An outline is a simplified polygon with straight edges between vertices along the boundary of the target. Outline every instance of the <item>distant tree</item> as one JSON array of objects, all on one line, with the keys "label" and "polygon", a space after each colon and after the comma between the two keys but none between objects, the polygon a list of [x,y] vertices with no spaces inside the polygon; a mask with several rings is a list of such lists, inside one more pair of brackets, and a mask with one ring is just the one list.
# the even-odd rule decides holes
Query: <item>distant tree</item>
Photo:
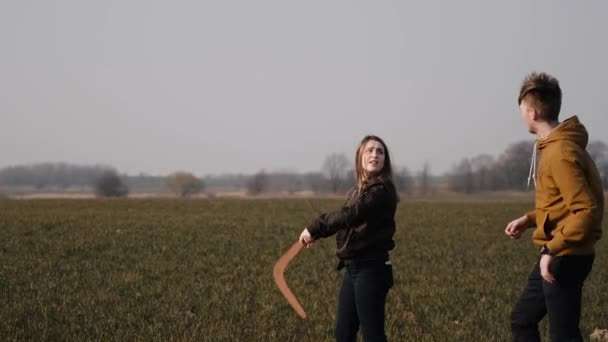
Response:
[{"label": "distant tree", "polygon": [[[509,145],[505,151],[500,155],[494,166],[493,172],[499,189],[524,190],[527,188],[527,181],[529,173],[534,142],[529,141],[521,141]],[[531,188],[533,188],[533,181],[530,180]],[[541,155],[538,152],[537,158]]]},{"label": "distant tree", "polygon": [[266,190],[270,192],[278,192],[292,194],[302,190],[303,179],[293,170],[286,169],[284,170],[266,174],[268,177],[268,182]]},{"label": "distant tree", "polygon": [[257,173],[251,177],[247,183],[247,190],[250,195],[257,195],[265,191],[267,187],[268,183],[268,176],[264,170],[262,170]]},{"label": "distant tree", "polygon": [[302,186],[303,180],[296,174],[294,173],[284,174],[285,182],[286,182],[285,189],[289,194],[293,194],[297,192],[302,190]]},{"label": "distant tree", "polygon": [[411,194],[414,182],[414,180],[408,168],[406,167],[402,167],[397,169],[393,176],[395,186],[398,192],[406,194]]},{"label": "distant tree", "polygon": [[608,161],[608,145],[602,141],[592,141],[587,145],[587,150],[589,154],[596,164],[602,164]]},{"label": "distant tree", "polygon": [[601,177],[603,181],[604,189],[608,189],[608,145],[601,141],[593,141],[587,146],[587,150],[593,160],[598,168]]},{"label": "distant tree", "polygon": [[473,171],[470,160],[468,158],[464,158],[460,163],[455,166],[449,178],[449,186],[452,191],[468,193],[472,193],[476,190],[474,186],[474,176]]},{"label": "distant tree", "polygon": [[355,170],[351,168],[346,171],[344,179],[339,189],[339,193],[340,192],[346,193],[350,191],[355,187],[357,183],[356,176],[356,172]]},{"label": "distant tree", "polygon": [[95,192],[97,196],[104,197],[125,197],[128,193],[128,189],[123,182],[115,170],[106,170],[100,177],[97,181],[95,185]]},{"label": "distant tree", "polygon": [[204,190],[204,185],[203,181],[194,176],[192,173],[182,171],[178,171],[171,174],[166,178],[164,184],[167,189],[179,197],[186,197],[191,195],[196,194]]},{"label": "distant tree", "polygon": [[481,154],[472,158],[470,161],[474,179],[473,182],[475,191],[481,191],[494,190],[494,178],[491,171],[493,167],[494,163],[494,159],[491,155],[485,154]]},{"label": "distant tree", "polygon": [[428,162],[424,164],[424,165],[418,176],[419,193],[422,195],[426,195],[430,193],[432,189],[431,185],[430,164]]},{"label": "distant tree", "polygon": [[65,163],[37,163],[37,164],[10,166],[0,170],[0,184],[19,186],[32,186],[39,189],[51,186],[65,188],[71,186],[94,186],[104,172],[113,169],[112,167],[100,165],[92,166],[87,166],[73,165]]},{"label": "distant tree", "polygon": [[347,175],[347,171],[349,164],[348,158],[345,154],[341,153],[334,153],[327,156],[323,164],[322,169],[323,174],[328,178],[329,184],[331,192],[336,193],[343,189],[346,182]]},{"label": "distant tree", "polygon": [[324,186],[323,187],[324,182],[323,175],[320,173],[307,173],[303,175],[304,182],[308,185],[311,191],[316,194],[322,191]]}]

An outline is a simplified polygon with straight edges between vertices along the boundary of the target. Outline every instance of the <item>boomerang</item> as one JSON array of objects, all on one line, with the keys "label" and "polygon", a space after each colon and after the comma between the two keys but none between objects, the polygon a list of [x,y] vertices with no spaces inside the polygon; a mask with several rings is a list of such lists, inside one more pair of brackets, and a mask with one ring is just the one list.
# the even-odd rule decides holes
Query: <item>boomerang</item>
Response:
[{"label": "boomerang", "polygon": [[284,276],[284,271],[288,265],[291,260],[295,257],[302,248],[302,246],[299,241],[296,241],[288,251],[283,254],[274,267],[273,275],[276,284],[281,292],[288,302],[296,312],[304,320],[307,316],[302,307],[296,298],[287,285]]}]

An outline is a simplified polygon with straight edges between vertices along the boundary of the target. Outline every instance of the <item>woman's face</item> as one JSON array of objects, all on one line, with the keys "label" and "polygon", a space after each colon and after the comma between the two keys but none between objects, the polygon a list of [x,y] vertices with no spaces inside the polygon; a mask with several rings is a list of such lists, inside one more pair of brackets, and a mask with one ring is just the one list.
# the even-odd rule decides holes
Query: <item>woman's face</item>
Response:
[{"label": "woman's face", "polygon": [[379,142],[375,140],[369,140],[364,146],[361,160],[363,168],[368,176],[372,176],[380,172],[384,166],[385,156],[385,151],[383,145]]}]

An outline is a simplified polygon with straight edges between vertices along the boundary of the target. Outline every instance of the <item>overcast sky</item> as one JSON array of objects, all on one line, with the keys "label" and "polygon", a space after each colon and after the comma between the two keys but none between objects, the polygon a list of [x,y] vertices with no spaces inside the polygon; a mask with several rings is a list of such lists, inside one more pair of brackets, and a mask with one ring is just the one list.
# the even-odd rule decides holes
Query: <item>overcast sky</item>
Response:
[{"label": "overcast sky", "polygon": [[0,167],[26,163],[57,161],[81,164],[109,164],[126,173],[166,174],[181,169],[200,175],[280,170],[317,171],[329,153],[344,152],[351,158],[360,139],[367,134],[377,134],[386,140],[394,163],[417,171],[428,161],[434,174],[442,174],[463,158],[483,153],[497,155],[513,142],[534,137],[526,132],[516,104],[519,87],[526,74],[534,70],[549,72],[559,79],[564,93],[561,120],[577,113],[593,139],[608,142],[607,86],[608,82],[608,2],[604,1],[338,1],[325,0],[111,1],[44,1],[0,0]]}]

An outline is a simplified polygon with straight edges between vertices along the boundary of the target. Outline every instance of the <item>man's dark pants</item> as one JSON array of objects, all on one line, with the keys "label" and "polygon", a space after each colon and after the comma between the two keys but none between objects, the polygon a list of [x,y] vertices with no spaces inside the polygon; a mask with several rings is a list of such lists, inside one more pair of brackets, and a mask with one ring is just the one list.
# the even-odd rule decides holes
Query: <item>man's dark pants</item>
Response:
[{"label": "man's dark pants", "polygon": [[514,309],[511,318],[512,340],[530,342],[541,341],[538,328],[538,324],[544,316],[548,314],[550,338],[552,342],[571,341],[583,341],[579,327],[581,312],[581,301],[583,284],[591,270],[594,259],[593,255],[554,256],[549,270],[556,280],[552,285],[542,279],[538,261],[535,265],[528,278],[528,283]]}]

